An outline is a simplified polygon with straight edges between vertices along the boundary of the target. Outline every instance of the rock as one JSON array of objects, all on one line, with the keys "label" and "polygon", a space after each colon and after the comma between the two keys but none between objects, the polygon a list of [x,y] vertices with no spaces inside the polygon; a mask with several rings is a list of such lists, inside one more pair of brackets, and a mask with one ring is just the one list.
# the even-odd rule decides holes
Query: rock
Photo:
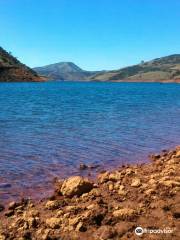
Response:
[{"label": "rock", "polygon": [[0,233],[0,240],[6,240],[7,239],[6,236]]},{"label": "rock", "polygon": [[93,204],[95,203],[91,204],[86,207],[88,210],[92,210],[99,207],[98,204]]},{"label": "rock", "polygon": [[104,226],[99,227],[97,231],[96,229],[96,231],[93,236],[94,236],[95,239],[100,240],[108,240],[113,238],[114,236],[115,238],[116,233],[111,226],[104,225]]},{"label": "rock", "polygon": [[76,216],[78,217],[70,218],[69,219],[69,224],[70,226],[74,226],[78,224],[80,222],[81,218],[81,216]]},{"label": "rock", "polygon": [[[149,184],[144,183],[141,185],[141,189],[144,190],[148,189],[149,185]],[[156,185],[152,185],[150,186],[155,188]]]},{"label": "rock", "polygon": [[64,210],[60,210],[56,213],[56,217],[58,217],[62,216],[64,212],[62,211]]},{"label": "rock", "polygon": [[157,178],[158,174],[152,174],[148,177],[151,179],[153,179]]},{"label": "rock", "polygon": [[117,218],[122,220],[126,219],[130,219],[135,216],[135,210],[129,208],[125,208],[123,209],[116,210],[113,212],[113,216]]},{"label": "rock", "polygon": [[153,154],[148,157],[153,161],[156,161],[160,159],[161,155],[157,154]]},{"label": "rock", "polygon": [[99,183],[103,183],[108,181],[109,179],[109,172],[105,171],[107,172],[104,172],[98,175],[98,179]]},{"label": "rock", "polygon": [[77,225],[75,230],[77,231],[84,232],[88,229],[85,227],[83,222],[79,222]]},{"label": "rock", "polygon": [[46,220],[46,225],[51,228],[54,229],[60,228],[61,220],[61,219],[54,217],[50,218]]},{"label": "rock", "polygon": [[89,193],[85,193],[80,196],[82,197],[80,198],[85,199],[89,197]]},{"label": "rock", "polygon": [[178,186],[179,187],[180,186],[180,182],[171,180],[161,180],[160,183],[165,186],[170,187],[174,187]]},{"label": "rock", "polygon": [[134,187],[139,187],[141,184],[141,182],[139,178],[134,178],[132,181],[132,182],[131,186]]},{"label": "rock", "polygon": [[14,210],[9,210],[5,212],[5,216],[9,217],[14,215]]},{"label": "rock", "polygon": [[38,224],[40,219],[37,217],[31,217],[27,219],[27,220],[29,227],[35,228],[35,226],[36,228]]},{"label": "rock", "polygon": [[124,185],[120,185],[119,188],[119,190],[124,190],[125,188],[125,186]]},{"label": "rock", "polygon": [[118,190],[120,187],[121,183],[122,182],[118,181],[114,184],[114,189]]},{"label": "rock", "polygon": [[19,205],[14,201],[12,202],[10,202],[8,206],[9,211],[10,210],[14,209]]},{"label": "rock", "polygon": [[122,196],[126,196],[127,195],[127,191],[123,190],[125,189],[124,185],[120,185],[119,187],[118,194]]},{"label": "rock", "polygon": [[51,200],[47,201],[47,202],[45,206],[45,208],[50,210],[54,210],[59,208],[61,204],[60,205],[60,201],[56,200]]},{"label": "rock", "polygon": [[151,185],[156,184],[156,180],[155,179],[151,179],[147,182]]},{"label": "rock", "polygon": [[19,228],[24,226],[25,220],[24,219],[20,217],[21,218],[16,218],[15,221],[10,225],[14,228],[15,227]]},{"label": "rock", "polygon": [[23,217],[26,221],[27,220],[30,218],[36,218],[37,217],[38,219],[39,215],[39,211],[34,209],[30,210],[28,210],[23,212]]},{"label": "rock", "polygon": [[40,235],[42,239],[43,240],[51,240],[51,238],[49,236],[50,230],[49,229],[45,229],[43,235],[41,232]]},{"label": "rock", "polygon": [[180,156],[180,150],[176,152],[176,157],[179,158]]},{"label": "rock", "polygon": [[129,168],[127,169],[126,170],[126,176],[130,176],[134,174],[134,170],[130,168]]},{"label": "rock", "polygon": [[158,159],[162,156],[159,154],[155,154],[153,155],[155,159]]},{"label": "rock", "polygon": [[68,212],[64,214],[63,217],[65,218],[69,218],[71,214],[69,213],[71,212]]},{"label": "rock", "polygon": [[114,185],[113,184],[109,184],[108,189],[109,187],[109,191],[113,191],[114,189]]},{"label": "rock", "polygon": [[123,190],[119,189],[118,192],[118,194],[122,196],[126,196],[127,194],[127,192]]},{"label": "rock", "polygon": [[[62,195],[61,190],[60,192],[63,182],[63,180],[55,178],[54,180],[54,184],[55,192],[56,193],[59,195]],[[53,199],[48,199],[51,200],[55,200]]]},{"label": "rock", "polygon": [[83,213],[82,215],[83,219],[87,219],[91,216],[92,212],[92,208],[91,210],[88,210],[84,212]]},{"label": "rock", "polygon": [[79,207],[71,205],[66,207],[65,208],[65,212],[69,212],[74,211],[79,209]]},{"label": "rock", "polygon": [[179,159],[178,158],[174,158],[168,161],[168,165],[180,164],[179,163]]},{"label": "rock", "polygon": [[79,165],[79,169],[81,170],[85,170],[89,167],[88,166],[82,163]]},{"label": "rock", "polygon": [[17,211],[21,211],[22,212],[24,208],[24,206],[22,205],[18,206],[14,209]]},{"label": "rock", "polygon": [[[100,189],[95,189],[93,188],[89,193],[90,196],[94,196],[97,197],[101,196],[101,192]],[[84,194],[83,193],[83,195],[84,195]]]},{"label": "rock", "polygon": [[85,178],[78,176],[74,176],[65,180],[62,185],[61,190],[61,191],[63,195],[71,197],[75,195],[79,196],[90,191],[93,187],[93,183],[91,182],[86,178]]},{"label": "rock", "polygon": [[122,176],[120,172],[116,171],[112,173],[110,173],[109,178],[110,181],[116,181],[121,180]]},{"label": "rock", "polygon": [[155,189],[149,189],[145,191],[146,196],[147,195],[151,195],[155,193]]}]

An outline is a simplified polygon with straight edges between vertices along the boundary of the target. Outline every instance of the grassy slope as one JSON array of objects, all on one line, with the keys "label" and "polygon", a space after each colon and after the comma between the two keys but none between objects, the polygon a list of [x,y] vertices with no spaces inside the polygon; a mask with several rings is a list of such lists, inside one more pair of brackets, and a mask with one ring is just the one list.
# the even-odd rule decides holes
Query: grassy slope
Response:
[{"label": "grassy slope", "polygon": [[179,78],[180,80],[180,54],[175,54],[177,55],[173,55],[161,58],[155,59],[151,61],[132,66],[112,71],[108,71],[104,73],[101,73],[97,74],[90,78],[90,80],[109,81],[148,81],[158,81],[178,81]]}]

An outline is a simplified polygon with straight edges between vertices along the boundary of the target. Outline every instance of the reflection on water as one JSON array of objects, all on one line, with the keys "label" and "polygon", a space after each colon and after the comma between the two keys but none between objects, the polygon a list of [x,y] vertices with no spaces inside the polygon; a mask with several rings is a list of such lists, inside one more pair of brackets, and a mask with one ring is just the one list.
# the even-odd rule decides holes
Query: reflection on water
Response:
[{"label": "reflection on water", "polygon": [[19,196],[24,192],[31,195],[34,189],[38,189],[38,193],[46,193],[51,180],[56,176],[63,177],[75,174],[82,174],[78,168],[81,162],[92,164],[100,164],[100,169],[107,168],[112,168],[124,163],[128,163],[146,160],[149,153],[155,152],[165,148],[169,148],[179,144],[180,140],[180,85],[176,84],[138,83],[92,83],[52,82],[50,83],[0,83],[0,90],[0,199],[8,199]]}]

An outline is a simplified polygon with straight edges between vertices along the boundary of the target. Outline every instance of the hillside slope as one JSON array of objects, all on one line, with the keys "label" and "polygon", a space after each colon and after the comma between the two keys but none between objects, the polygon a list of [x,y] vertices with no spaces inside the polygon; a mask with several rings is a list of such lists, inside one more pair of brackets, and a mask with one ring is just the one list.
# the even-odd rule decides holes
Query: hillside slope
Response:
[{"label": "hillside slope", "polygon": [[180,54],[174,54],[176,55],[172,55],[160,58],[154,59],[154,60],[131,66],[120,69],[119,70],[107,71],[103,73],[99,73],[89,78],[90,80],[107,81],[118,81],[116,82],[124,81],[137,82],[135,81],[142,82],[180,82]]},{"label": "hillside slope", "polygon": [[35,71],[23,64],[10,54],[1,47],[0,48],[0,82],[25,82],[40,81],[44,80],[42,78],[38,76],[38,75]]},{"label": "hillside slope", "polygon": [[51,64],[46,66],[33,68],[39,74],[47,77],[51,80],[62,80],[66,81],[71,80],[88,80],[88,78],[98,73],[97,71],[87,71],[83,70],[73,63],[71,62],[58,62],[60,63]]}]

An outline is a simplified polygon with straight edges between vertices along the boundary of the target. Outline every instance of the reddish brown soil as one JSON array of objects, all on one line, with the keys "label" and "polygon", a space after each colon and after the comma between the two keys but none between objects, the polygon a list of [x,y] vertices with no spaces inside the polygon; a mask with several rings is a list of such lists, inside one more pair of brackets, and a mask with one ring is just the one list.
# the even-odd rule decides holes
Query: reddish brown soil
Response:
[{"label": "reddish brown soil", "polygon": [[36,72],[27,66],[23,64],[16,58],[6,51],[1,47],[0,48],[0,82],[29,82],[44,81],[48,79],[38,76],[38,74]]},{"label": "reddish brown soil", "polygon": [[[146,164],[127,166],[123,166],[112,172],[105,172],[100,174],[95,182],[82,182],[76,186],[78,178],[74,178],[68,182],[57,181],[54,195],[48,199],[44,199],[36,203],[31,200],[23,200],[18,203],[12,203],[3,210],[3,205],[1,208],[0,235],[0,239],[35,239],[40,240],[51,239],[76,240],[74,239],[87,240],[108,240],[113,239],[117,240],[134,239],[159,239],[180,240],[180,179],[180,146],[171,151],[165,151],[160,155],[155,155],[151,156],[151,162]],[[137,226],[151,230],[161,231],[169,229],[169,233],[143,233],[141,237],[136,235],[134,231]]]}]

